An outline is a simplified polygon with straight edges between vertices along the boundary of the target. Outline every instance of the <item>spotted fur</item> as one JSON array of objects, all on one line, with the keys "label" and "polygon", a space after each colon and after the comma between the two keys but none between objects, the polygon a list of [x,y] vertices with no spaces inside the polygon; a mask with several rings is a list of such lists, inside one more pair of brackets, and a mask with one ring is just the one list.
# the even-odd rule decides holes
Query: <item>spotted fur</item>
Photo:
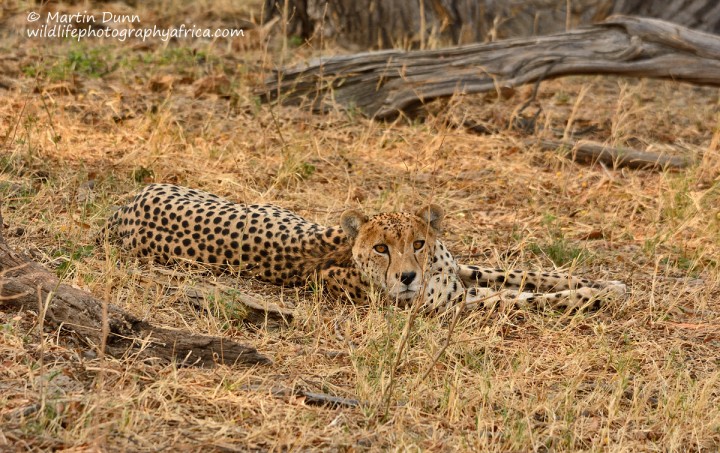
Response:
[{"label": "spotted fur", "polygon": [[188,262],[204,265],[216,271],[232,271],[277,285],[290,286],[304,285],[317,274],[330,295],[348,297],[356,303],[364,303],[370,291],[376,288],[394,303],[406,305],[419,301],[427,310],[445,311],[464,299],[469,306],[487,306],[509,299],[519,306],[546,306],[565,310],[589,306],[597,308],[606,294],[626,292],[621,282],[597,282],[556,273],[495,269],[458,264],[439,238],[442,230],[443,211],[438,205],[429,205],[414,213],[382,213],[369,218],[355,209],[342,214],[340,227],[326,227],[311,222],[286,209],[266,204],[237,204],[203,191],[165,184],[151,184],[139,193],[132,202],[118,210],[109,220],[108,229],[130,253],[160,262]]}]

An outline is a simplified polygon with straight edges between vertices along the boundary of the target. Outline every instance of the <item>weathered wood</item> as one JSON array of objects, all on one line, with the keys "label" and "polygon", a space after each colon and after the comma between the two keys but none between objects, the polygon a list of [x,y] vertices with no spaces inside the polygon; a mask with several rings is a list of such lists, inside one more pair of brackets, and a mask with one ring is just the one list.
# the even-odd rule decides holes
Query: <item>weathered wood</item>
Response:
[{"label": "weathered wood", "polygon": [[197,283],[192,287],[178,283],[186,280],[187,274],[170,268],[158,267],[147,273],[139,271],[133,272],[133,277],[144,284],[159,285],[163,288],[163,295],[180,295],[180,298],[199,310],[205,309],[208,295],[216,297],[222,296],[236,309],[234,315],[238,315],[235,319],[248,323],[259,325],[284,326],[289,325],[294,317],[294,310],[281,307],[274,303],[265,301],[246,293],[239,291],[235,288],[216,281],[212,283]]},{"label": "weathered wood", "polygon": [[598,143],[583,141],[574,143],[556,140],[539,139],[541,140],[530,139],[526,141],[527,146],[537,145],[546,150],[555,151],[561,151],[566,156],[577,162],[588,163],[594,163],[598,162],[615,167],[626,167],[636,169],[651,169],[678,170],[687,167],[692,161],[684,157],[663,155],[626,148],[614,148]]},{"label": "weathered wood", "polygon": [[[49,327],[61,328],[63,332],[71,334],[92,347],[96,347],[102,343],[102,312],[103,302],[86,292],[61,283],[57,277],[38,264],[11,249],[2,236],[3,220],[0,212],[0,310],[38,309],[39,300],[48,304],[43,323]],[[136,318],[112,304],[107,304],[109,329],[105,352],[116,357],[134,354],[146,358],[158,358],[166,361],[175,360],[186,365],[211,366],[216,363],[232,365],[237,363],[248,364],[269,364],[270,360],[251,347],[220,337],[192,334],[186,331],[157,327]]]},{"label": "weathered wood", "polygon": [[310,405],[336,407],[347,407],[352,408],[369,405],[356,399],[333,396],[324,393],[310,392],[297,387],[289,388],[281,386],[273,386],[268,389],[266,387],[258,385],[248,385],[241,388],[241,389],[260,392],[269,391],[275,398],[288,399],[292,397],[299,397],[304,398],[306,404]]},{"label": "weathered wood", "polygon": [[613,0],[613,13],[650,17],[666,20],[694,29],[714,33],[720,33],[720,3],[716,0],[665,0],[661,1],[633,0]]},{"label": "weathered wood", "polygon": [[344,46],[366,49],[391,48],[426,48],[430,46],[457,45],[527,36],[538,36],[562,32],[603,20],[614,13],[662,19],[690,28],[713,33],[720,33],[720,3],[716,0],[593,0],[525,0],[521,1],[489,0],[377,0],[265,0],[263,9],[265,23],[280,19],[283,24],[283,32],[306,40],[331,39]]},{"label": "weathered wood", "polygon": [[699,84],[720,86],[720,37],[692,30],[664,21],[639,17],[614,16],[600,24],[555,35],[532,38],[521,38],[486,44],[476,44],[430,51],[383,51],[328,58],[310,62],[306,67],[277,70],[260,94],[265,101],[280,100],[293,104],[309,103],[314,110],[323,111],[338,107],[355,108],[376,119],[392,118],[403,112],[410,114],[429,100],[457,95],[493,91],[505,86],[513,87],[543,79],[582,74],[598,74],[669,79]]},{"label": "weathered wood", "polygon": [[[572,0],[569,13],[567,0],[524,0],[520,2],[509,2],[505,0],[384,0],[336,0],[329,2],[306,0],[264,0],[264,22],[279,18],[285,25],[284,30],[287,34],[301,37],[306,40],[319,39],[331,39],[344,46],[368,49],[391,48],[427,48],[427,46],[468,44],[524,36],[552,34],[604,19],[612,9],[615,0]],[[696,2],[713,0],[690,0]]]}]

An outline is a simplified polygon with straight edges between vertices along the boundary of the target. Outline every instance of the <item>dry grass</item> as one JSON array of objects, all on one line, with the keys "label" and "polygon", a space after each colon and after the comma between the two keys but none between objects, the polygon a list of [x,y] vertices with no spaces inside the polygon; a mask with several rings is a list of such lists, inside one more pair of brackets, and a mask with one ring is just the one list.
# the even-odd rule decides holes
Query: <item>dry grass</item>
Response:
[{"label": "dry grass", "polygon": [[[37,309],[0,313],[0,448],[87,451],[339,449],[701,451],[720,447],[720,295],[719,248],[720,102],[717,90],[653,81],[584,77],[543,83],[538,100],[543,107],[541,136],[558,136],[592,126],[589,137],[612,144],[698,155],[702,164],[681,173],[656,173],[577,165],[559,156],[523,146],[523,135],[508,130],[489,136],[472,135],[448,126],[462,116],[498,125],[505,124],[530,91],[522,87],[509,101],[483,96],[454,100],[423,122],[373,123],[350,111],[315,117],[298,109],[260,105],[251,92],[275,61],[300,61],[314,51],[289,44],[286,56],[276,35],[267,49],[193,40],[145,45],[112,42],[31,42],[12,31],[24,24],[25,5],[4,19],[7,31],[0,42],[4,88],[0,88],[0,188],[9,242],[79,286],[157,324],[230,337],[255,345],[275,361],[270,367],[197,369],[138,361],[135,357],[103,358],[49,330],[39,336]],[[443,346],[450,326],[443,320],[419,317],[407,331],[407,344],[396,354],[410,313],[379,306],[360,308],[320,299],[315,295],[236,279],[231,284],[270,300],[297,307],[296,323],[284,329],[243,324],[228,295],[208,294],[204,311],[181,297],[163,295],[168,279],[161,268],[144,266],[94,245],[94,238],[112,207],[150,180],[199,187],[239,201],[265,201],[288,207],[319,223],[335,223],[344,208],[360,206],[368,212],[409,209],[429,201],[443,204],[448,211],[446,242],[463,261],[540,268],[560,266],[591,277],[625,280],[633,290],[629,299],[593,314],[474,312],[456,325],[448,348],[435,364],[432,360]],[[214,2],[211,15],[177,1],[139,10],[140,17],[176,24],[191,16],[194,23],[231,24],[235,17],[250,18],[251,6],[235,11],[230,3]],[[302,398],[272,396],[273,385],[360,399],[364,405],[357,409],[309,406]],[[173,284],[183,287],[214,283],[207,275],[188,273]],[[346,340],[335,334],[337,322]]]}]

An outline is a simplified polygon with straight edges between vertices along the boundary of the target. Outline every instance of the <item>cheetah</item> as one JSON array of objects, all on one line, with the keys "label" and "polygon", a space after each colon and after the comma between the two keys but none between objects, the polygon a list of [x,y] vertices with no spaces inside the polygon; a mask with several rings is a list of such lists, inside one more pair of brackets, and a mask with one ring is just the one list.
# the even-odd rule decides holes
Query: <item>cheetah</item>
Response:
[{"label": "cheetah", "polygon": [[107,222],[108,232],[131,254],[161,263],[188,262],[204,265],[217,272],[229,271],[281,286],[303,286],[316,275],[326,291],[333,297],[346,297],[355,303],[365,303],[374,288],[391,302],[404,307],[416,303],[426,312],[443,312],[457,306],[489,306],[508,300],[518,307],[547,307],[564,310],[588,307],[598,308],[607,295],[626,293],[625,285],[615,281],[593,281],[553,272],[534,272],[488,268],[458,263],[439,238],[442,232],[443,208],[432,203],[413,214],[398,212],[379,214],[369,217],[357,210],[348,210],[341,215],[340,226],[327,227],[308,221],[292,211],[269,204],[238,204],[200,190],[165,184],[152,184],[147,186],[127,205],[116,211]]}]

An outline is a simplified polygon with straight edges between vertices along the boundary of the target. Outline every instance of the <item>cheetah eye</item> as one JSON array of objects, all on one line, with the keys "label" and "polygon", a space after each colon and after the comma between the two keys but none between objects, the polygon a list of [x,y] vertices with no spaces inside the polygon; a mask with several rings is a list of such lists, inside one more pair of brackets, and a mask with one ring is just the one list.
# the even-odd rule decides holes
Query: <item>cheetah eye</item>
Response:
[{"label": "cheetah eye", "polygon": [[376,252],[382,254],[386,254],[388,251],[388,246],[384,244],[378,244],[373,247],[373,248]]},{"label": "cheetah eye", "polygon": [[419,251],[420,250],[424,247],[425,243],[425,241],[423,240],[417,240],[413,242],[413,247],[415,251]]}]

